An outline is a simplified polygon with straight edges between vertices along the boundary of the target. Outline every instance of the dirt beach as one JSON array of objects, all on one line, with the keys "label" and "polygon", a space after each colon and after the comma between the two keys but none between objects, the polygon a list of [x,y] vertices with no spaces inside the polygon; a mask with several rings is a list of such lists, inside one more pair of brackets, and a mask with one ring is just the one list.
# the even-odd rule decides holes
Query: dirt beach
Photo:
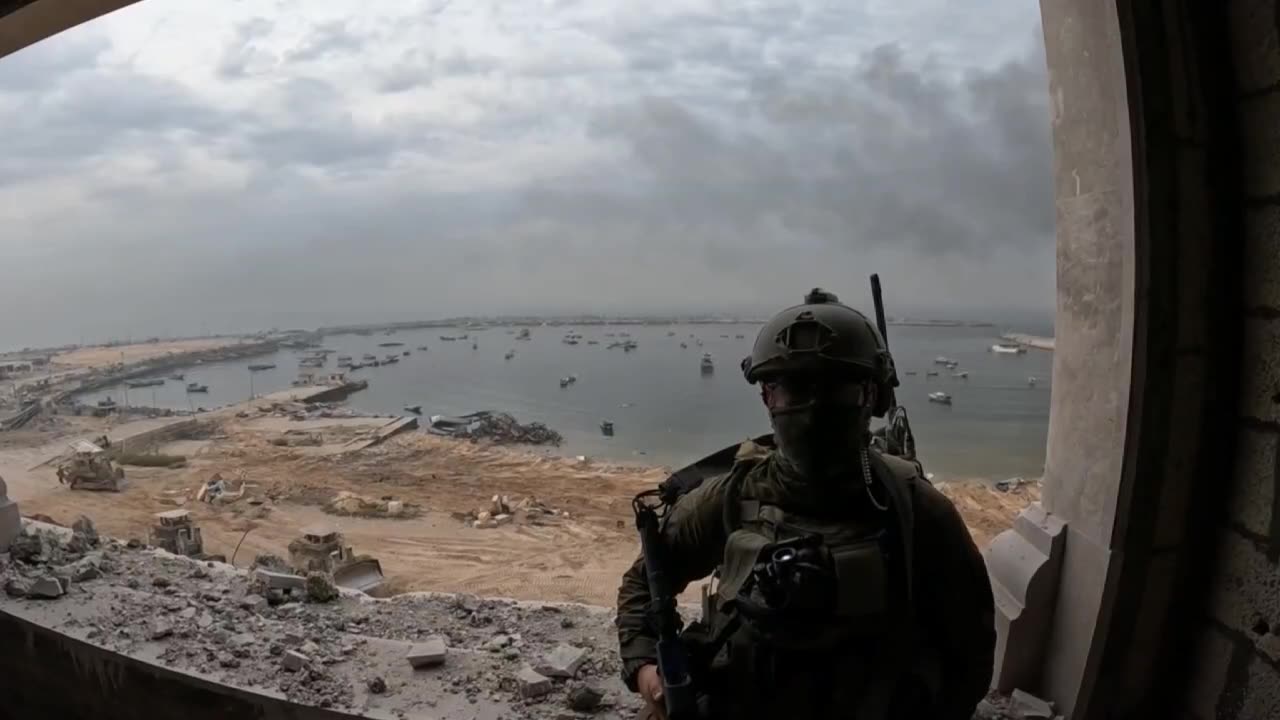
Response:
[{"label": "dirt beach", "polygon": [[[635,558],[638,547],[630,509],[632,495],[663,480],[670,470],[546,455],[530,450],[410,432],[359,452],[346,451],[351,441],[363,437],[387,419],[332,418],[295,421],[274,413],[242,408],[209,413],[197,433],[155,448],[160,453],[187,457],[182,468],[126,467],[127,485],[122,493],[73,491],[57,482],[51,457],[65,450],[68,439],[96,436],[92,420],[81,418],[52,430],[27,432],[22,443],[0,443],[0,472],[25,516],[40,514],[67,525],[81,513],[92,518],[106,535],[145,540],[156,513],[185,506],[202,529],[207,549],[245,567],[258,552],[285,555],[287,545],[305,528],[323,524],[342,531],[357,553],[378,557],[394,591],[452,591],[526,599],[611,604],[622,572]],[[1002,492],[980,482],[947,482],[940,486],[956,503],[981,546],[1010,525],[1021,508],[1040,497],[1035,483]],[[384,509],[389,499],[415,511],[403,517],[340,515],[325,508],[343,490]],[[201,485],[217,473],[236,489],[245,482],[244,496],[229,504],[210,504],[194,499]],[[479,512],[502,513],[491,506],[494,495],[506,498],[512,512],[495,528],[472,522]]]},{"label": "dirt beach", "polygon": [[226,338],[200,338],[149,343],[139,343],[111,347],[103,346],[84,347],[54,356],[51,360],[53,364],[62,368],[94,368],[108,366],[120,363],[131,364],[171,355],[206,351],[240,343],[243,339],[234,337]]}]

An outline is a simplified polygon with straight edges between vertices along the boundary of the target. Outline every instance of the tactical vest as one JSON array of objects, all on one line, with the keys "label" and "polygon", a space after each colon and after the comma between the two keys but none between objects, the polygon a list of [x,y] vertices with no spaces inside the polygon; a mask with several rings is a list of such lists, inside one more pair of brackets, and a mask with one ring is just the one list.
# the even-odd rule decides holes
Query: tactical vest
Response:
[{"label": "tactical vest", "polygon": [[[710,667],[720,687],[712,690],[715,717],[855,718],[859,720],[885,720],[893,715],[888,708],[919,655],[920,643],[916,636],[912,582],[913,520],[911,492],[919,474],[911,463],[870,453],[872,488],[889,509],[858,522],[840,508],[823,508],[818,513],[798,513],[782,506],[774,485],[759,481],[761,458],[741,458],[730,473],[724,519],[727,539],[714,593],[704,601],[704,622],[711,634],[726,638]],[[807,536],[820,536],[833,579],[826,588],[831,594],[822,612],[758,618],[760,594],[752,576],[766,546]]]}]

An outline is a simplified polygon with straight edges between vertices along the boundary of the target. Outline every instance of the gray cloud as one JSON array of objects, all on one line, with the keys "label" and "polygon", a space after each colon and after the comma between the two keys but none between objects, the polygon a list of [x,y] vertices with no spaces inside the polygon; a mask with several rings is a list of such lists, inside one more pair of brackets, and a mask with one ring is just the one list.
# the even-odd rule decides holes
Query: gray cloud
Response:
[{"label": "gray cloud", "polygon": [[[874,18],[774,4],[696,16],[657,13],[577,28],[584,52],[562,58],[481,43],[461,50],[418,41],[375,55],[387,27],[372,34],[342,23],[321,24],[284,52],[271,19],[236,24],[213,60],[213,90],[101,60],[111,44],[91,39],[32,47],[26,65],[0,64],[0,109],[18,108],[0,146],[0,187],[29,194],[36,181],[55,183],[77,199],[32,212],[0,241],[11,261],[0,265],[4,293],[38,292],[57,266],[60,289],[33,314],[0,316],[0,337],[30,338],[44,328],[89,325],[99,333],[144,334],[202,319],[216,330],[489,312],[767,310],[815,284],[857,294],[871,268],[887,276],[898,310],[971,315],[1008,307],[1052,307],[1052,204],[1047,84],[1040,45],[1010,61],[966,69],[889,42],[854,52],[838,40],[870,31]],[[587,3],[560,9],[591,13]],[[120,283],[143,272],[146,283]],[[370,109],[369,96],[390,103]]]}]

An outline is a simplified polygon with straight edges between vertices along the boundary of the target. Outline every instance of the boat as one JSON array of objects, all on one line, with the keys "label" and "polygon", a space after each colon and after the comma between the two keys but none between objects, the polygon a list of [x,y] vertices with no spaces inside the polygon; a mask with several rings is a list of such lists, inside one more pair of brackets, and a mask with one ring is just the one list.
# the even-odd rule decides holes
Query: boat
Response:
[{"label": "boat", "polygon": [[566,377],[560,379],[559,383],[561,388],[566,388],[570,385],[570,380]]},{"label": "boat", "polygon": [[614,424],[610,421],[606,420],[601,422],[600,427],[603,435],[612,437],[614,434]]},{"label": "boat", "polygon": [[522,328],[515,339],[520,340],[530,340],[530,330],[527,328]]},{"label": "boat", "polygon": [[147,378],[145,379],[125,380],[125,386],[132,388],[136,388],[149,387],[163,385],[165,381],[163,378]]},{"label": "boat", "polygon": [[450,341],[448,342],[456,341],[458,338],[454,336],[448,336],[442,335],[438,338],[443,341]]},{"label": "boat", "polygon": [[271,363],[263,363],[261,364],[251,364],[247,366],[250,371],[263,371],[273,369],[277,366]]},{"label": "boat", "polygon": [[572,338],[566,337],[561,341],[565,344],[572,345],[576,345],[580,343],[576,338]]},{"label": "boat", "polygon": [[669,337],[673,337],[675,334],[675,332],[673,331],[668,331],[667,336]]},{"label": "boat", "polygon": [[416,348],[420,351],[424,351],[422,352],[428,351],[428,346],[424,345],[423,345]]},{"label": "boat", "polygon": [[926,377],[932,377],[937,376],[939,375],[939,371],[933,370],[926,372]]},{"label": "boat", "polygon": [[186,388],[186,392],[191,393],[208,393],[208,385],[192,382],[187,384]]},{"label": "boat", "polygon": [[589,345],[598,345],[600,341],[594,340],[588,340],[587,343]]},{"label": "boat", "polygon": [[742,334],[736,334],[735,337],[735,339],[743,339],[746,337]]},{"label": "boat", "polygon": [[944,392],[937,391],[939,392],[933,392],[928,394],[928,398],[929,402],[947,405],[952,405],[952,399],[950,395]]},{"label": "boat", "polygon": [[939,365],[945,365],[958,364],[958,361],[948,358],[944,356],[938,356],[933,360],[934,364]]},{"label": "boat", "polygon": [[352,368],[354,364],[351,356],[339,356],[337,360],[337,367],[342,368]]},{"label": "boat", "polygon": [[700,370],[702,374],[712,374],[714,371],[714,364],[711,355],[705,352],[700,362]]},{"label": "boat", "polygon": [[918,374],[918,372],[916,371],[905,371],[904,375],[910,376],[914,376]]},{"label": "boat", "polygon": [[472,349],[475,350],[479,349],[478,348],[478,343],[477,343],[473,341],[472,345]]},{"label": "boat", "polygon": [[720,337],[723,338],[727,338],[730,336],[727,334],[721,334]]},{"label": "boat", "polygon": [[1027,349],[1023,346],[1014,344],[998,343],[991,346],[990,351],[997,354],[1025,354]]},{"label": "boat", "polygon": [[170,374],[169,379],[177,381],[183,381],[185,378],[185,374],[181,373]]},{"label": "boat", "polygon": [[382,361],[383,364],[394,364],[399,362],[400,357],[393,354],[388,354]]},{"label": "boat", "polygon": [[407,357],[411,355],[411,352],[408,350],[406,350],[402,352],[402,356]]},{"label": "boat", "polygon": [[688,347],[686,342],[681,342],[680,345],[681,348],[686,348]]},{"label": "boat", "polygon": [[323,367],[325,363],[325,359],[322,357],[303,357],[298,362],[298,367]]},{"label": "boat", "polygon": [[101,410],[109,410],[117,408],[117,403],[111,398],[107,398],[96,402],[96,407]]},{"label": "boat", "polygon": [[380,347],[399,347],[405,344],[402,342],[384,342],[377,345]]},{"label": "boat", "polygon": [[422,405],[408,405],[404,407],[405,411],[416,414],[420,415],[422,412]]},{"label": "boat", "polygon": [[969,375],[968,371],[957,372],[952,374],[952,377],[958,379],[968,379]]},{"label": "boat", "polygon": [[1038,379],[1034,376],[1029,377],[1027,382],[1029,387],[1035,387]]},{"label": "boat", "polygon": [[510,350],[505,353],[504,358],[506,360],[511,360],[515,355],[515,350]]}]

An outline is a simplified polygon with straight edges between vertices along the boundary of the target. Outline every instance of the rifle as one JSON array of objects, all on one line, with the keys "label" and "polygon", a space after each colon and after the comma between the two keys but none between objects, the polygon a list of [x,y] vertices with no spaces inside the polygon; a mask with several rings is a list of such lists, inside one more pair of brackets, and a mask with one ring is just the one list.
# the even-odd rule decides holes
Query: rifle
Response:
[{"label": "rifle", "polygon": [[[872,439],[882,438],[884,442],[882,450],[911,461],[916,461],[914,436],[910,427],[905,408],[897,404],[894,390],[900,383],[890,355],[890,377],[886,388],[882,388],[888,395],[885,427],[878,429]],[[878,274],[872,273],[870,280],[877,328],[885,345],[885,352],[889,352],[889,343],[880,278]]]},{"label": "rifle", "polygon": [[660,501],[655,504],[653,500],[661,497],[659,489],[637,494],[632,503],[640,538],[650,596],[649,615],[658,636],[656,647],[658,670],[663,683],[663,691],[668,720],[696,720],[699,716],[698,702],[692,674],[692,659],[690,651],[681,636],[682,622],[677,610],[676,600],[666,574],[666,549],[661,533],[661,518],[656,510],[669,507]]}]

